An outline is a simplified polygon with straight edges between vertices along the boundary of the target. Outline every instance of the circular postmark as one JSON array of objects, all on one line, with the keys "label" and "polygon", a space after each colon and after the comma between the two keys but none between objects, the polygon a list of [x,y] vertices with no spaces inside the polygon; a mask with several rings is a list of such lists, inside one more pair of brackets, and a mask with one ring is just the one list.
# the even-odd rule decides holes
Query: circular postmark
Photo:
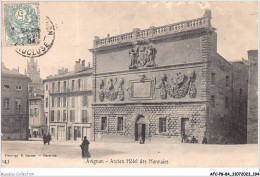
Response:
[{"label": "circular postmark", "polygon": [[44,29],[46,30],[42,31],[46,34],[44,34],[42,39],[40,43],[40,45],[34,46],[29,46],[31,47],[26,46],[17,48],[15,50],[18,54],[24,57],[34,58],[39,57],[45,54],[50,50],[54,43],[55,39],[55,27],[53,24],[53,23],[47,15],[46,17],[46,26]]}]

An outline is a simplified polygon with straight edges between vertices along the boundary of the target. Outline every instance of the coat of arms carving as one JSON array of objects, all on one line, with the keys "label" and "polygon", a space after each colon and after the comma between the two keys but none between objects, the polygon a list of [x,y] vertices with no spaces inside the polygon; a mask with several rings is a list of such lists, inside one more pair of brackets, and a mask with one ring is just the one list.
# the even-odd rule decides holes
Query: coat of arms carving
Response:
[{"label": "coat of arms carving", "polygon": [[136,45],[135,47],[129,50],[129,54],[131,61],[131,65],[130,63],[129,69],[133,69],[145,67],[153,67],[157,65],[155,63],[156,49],[151,46],[153,45]]}]

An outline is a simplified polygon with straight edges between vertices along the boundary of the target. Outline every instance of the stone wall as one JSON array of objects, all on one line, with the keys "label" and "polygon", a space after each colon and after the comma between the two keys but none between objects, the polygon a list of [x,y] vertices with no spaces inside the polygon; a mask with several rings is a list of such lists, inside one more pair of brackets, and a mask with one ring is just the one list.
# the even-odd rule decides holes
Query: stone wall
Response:
[{"label": "stone wall", "polygon": [[257,96],[258,90],[258,50],[250,50],[252,51],[248,51],[249,65],[249,69],[248,88],[248,111],[247,130],[247,143],[253,144],[258,143],[258,94]]},{"label": "stone wall", "polygon": [[[166,66],[178,64],[197,62],[202,61],[201,56],[201,39],[199,35],[195,34],[196,35],[189,35],[171,38],[158,41],[154,41],[149,44],[156,50],[155,61],[157,66]],[[96,55],[96,74],[123,71],[128,70],[131,63],[131,60],[129,56],[129,50],[136,48],[136,45],[129,45],[127,46],[123,46],[112,50],[106,51],[98,51]],[[140,44],[138,46],[142,47],[147,45]]]},{"label": "stone wall", "polygon": [[[209,102],[209,120],[208,129],[211,136],[210,141],[217,143],[232,143],[232,138],[230,134],[231,125],[232,119],[232,98],[233,100],[232,93],[232,65],[219,55],[216,52],[215,55],[211,55],[209,62],[207,80],[207,98]],[[226,82],[226,77],[229,77],[227,83]],[[214,73],[214,78],[212,78],[212,73]],[[228,98],[227,103],[225,102]]]},{"label": "stone wall", "polygon": [[[190,138],[193,136],[201,143],[206,129],[206,104],[202,102],[198,103],[179,103],[167,105],[162,104],[158,105],[139,105],[115,106],[111,107],[105,106],[94,106],[94,117],[95,139],[99,140],[106,137],[106,135],[116,135],[120,138],[125,137],[126,140],[131,141],[135,141],[135,123],[138,115],[143,115],[146,121],[146,137],[152,140],[158,137],[163,138],[167,138],[178,139],[181,143],[181,118],[189,118],[189,126],[190,130],[188,134]],[[159,118],[163,118],[166,117],[166,132],[159,133]],[[124,131],[117,131],[117,117],[123,117],[124,121]],[[108,121],[108,130],[101,130],[101,117],[107,117]]]},{"label": "stone wall", "polygon": [[236,62],[232,62],[233,70],[233,94],[232,92],[233,98],[233,113],[232,130],[235,144],[236,143],[246,143],[247,137],[247,110],[248,90],[248,66],[243,62],[245,61],[238,61]]}]

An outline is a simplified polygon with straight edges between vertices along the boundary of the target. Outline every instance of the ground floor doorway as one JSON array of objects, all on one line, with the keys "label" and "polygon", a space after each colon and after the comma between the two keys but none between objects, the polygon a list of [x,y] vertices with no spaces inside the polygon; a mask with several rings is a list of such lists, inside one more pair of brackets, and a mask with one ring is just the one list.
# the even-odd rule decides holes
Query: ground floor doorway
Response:
[{"label": "ground floor doorway", "polygon": [[135,125],[135,141],[140,141],[140,138],[142,138],[143,142],[145,142],[146,134],[146,128],[145,119],[143,115],[139,115],[136,120]]}]

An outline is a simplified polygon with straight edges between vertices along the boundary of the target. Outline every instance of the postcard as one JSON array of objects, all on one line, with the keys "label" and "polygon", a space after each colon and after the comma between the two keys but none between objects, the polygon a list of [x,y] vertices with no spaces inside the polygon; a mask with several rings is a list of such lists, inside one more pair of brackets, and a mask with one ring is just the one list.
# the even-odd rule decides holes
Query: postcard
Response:
[{"label": "postcard", "polygon": [[233,2],[151,1],[116,2],[20,1],[5,1],[1,3],[2,23],[1,88],[1,167],[8,167],[136,167],[141,168],[154,167],[258,167],[258,39],[258,1]]}]

